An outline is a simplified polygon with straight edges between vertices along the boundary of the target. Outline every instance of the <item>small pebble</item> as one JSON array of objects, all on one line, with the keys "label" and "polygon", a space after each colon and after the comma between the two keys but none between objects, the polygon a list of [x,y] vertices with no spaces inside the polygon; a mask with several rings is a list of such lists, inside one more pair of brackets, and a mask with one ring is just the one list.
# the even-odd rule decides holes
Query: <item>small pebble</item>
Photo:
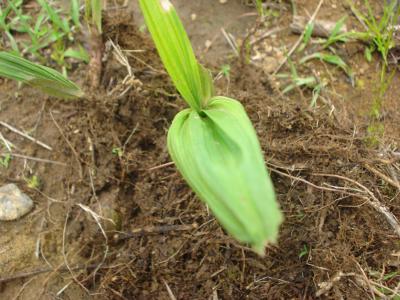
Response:
[{"label": "small pebble", "polygon": [[33,206],[33,201],[25,194],[20,191],[18,187],[14,184],[7,184],[7,185],[0,187],[0,221],[12,221],[17,219],[25,215],[32,210]]}]

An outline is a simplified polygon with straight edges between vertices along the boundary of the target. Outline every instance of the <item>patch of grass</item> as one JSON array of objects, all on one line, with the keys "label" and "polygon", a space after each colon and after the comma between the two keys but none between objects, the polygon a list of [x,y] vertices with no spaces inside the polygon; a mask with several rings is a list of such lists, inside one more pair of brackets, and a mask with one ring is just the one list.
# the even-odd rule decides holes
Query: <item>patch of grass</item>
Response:
[{"label": "patch of grass", "polygon": [[[0,6],[0,28],[5,34],[5,38],[1,44],[1,48],[11,48],[14,54],[36,60],[43,64],[51,64],[51,61],[55,62],[62,70],[64,75],[70,67],[70,63],[65,59],[71,57],[77,60],[87,62],[87,54],[85,49],[74,38],[74,36],[80,28],[79,15],[79,0],[71,1],[71,8],[70,12],[64,12],[56,6],[56,2],[40,0],[36,0],[40,7],[40,11],[27,10],[24,6],[22,0],[8,0]],[[51,53],[49,56],[45,53],[44,49],[49,49]],[[50,62],[48,61],[50,55]]]},{"label": "patch of grass", "polygon": [[390,51],[395,45],[394,34],[396,29],[397,21],[400,15],[400,6],[397,5],[397,1],[386,1],[383,8],[383,13],[380,19],[376,18],[373,10],[368,0],[364,0],[364,5],[367,9],[367,13],[363,13],[357,9],[352,1],[348,0],[349,3],[353,12],[364,26],[366,31],[364,32],[353,32],[352,34],[354,38],[359,38],[370,43],[366,51],[366,57],[370,58],[373,52],[377,52],[380,54],[386,66],[388,63],[388,56]]},{"label": "patch of grass", "polygon": [[0,166],[4,168],[8,169],[11,161],[11,154],[5,154],[0,157]]}]

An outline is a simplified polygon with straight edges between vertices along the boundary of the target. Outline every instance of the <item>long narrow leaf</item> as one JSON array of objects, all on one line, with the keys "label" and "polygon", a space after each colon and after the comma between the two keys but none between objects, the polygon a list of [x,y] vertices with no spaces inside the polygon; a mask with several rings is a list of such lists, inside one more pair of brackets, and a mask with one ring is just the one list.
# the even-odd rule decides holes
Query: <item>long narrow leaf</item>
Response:
[{"label": "long narrow leaf", "polygon": [[81,26],[80,21],[80,1],[78,0],[71,0],[71,16],[74,23],[77,27],[79,27]]},{"label": "long narrow leaf", "polygon": [[92,21],[96,26],[100,34],[102,31],[102,4],[103,0],[91,0],[91,9]]},{"label": "long narrow leaf", "polygon": [[166,69],[171,77],[176,87],[189,106],[198,111],[202,108],[206,106],[213,92],[213,86],[212,79],[208,71],[198,64],[188,37],[180,20],[172,4],[167,0],[139,0],[140,5],[148,28],[152,36],[160,56]]},{"label": "long narrow leaf", "polygon": [[48,13],[49,17],[53,24],[55,26],[59,29],[60,29],[65,32],[63,33],[69,33],[70,31],[70,27],[69,29],[68,23],[64,22],[60,16],[57,12],[48,2],[48,1],[41,0],[37,0],[38,2],[47,13]]},{"label": "long narrow leaf", "polygon": [[82,97],[83,93],[80,88],[55,70],[36,64],[15,55],[5,52],[0,52],[0,77],[4,77],[25,83],[41,90],[53,96],[64,98],[75,98]]}]

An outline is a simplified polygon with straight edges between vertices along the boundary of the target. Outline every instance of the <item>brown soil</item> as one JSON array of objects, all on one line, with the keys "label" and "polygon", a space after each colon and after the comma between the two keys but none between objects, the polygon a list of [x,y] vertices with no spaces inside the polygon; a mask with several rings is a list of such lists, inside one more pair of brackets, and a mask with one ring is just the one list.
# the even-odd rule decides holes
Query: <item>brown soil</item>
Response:
[{"label": "brown soil", "polygon": [[[366,144],[366,124],[367,104],[361,105],[364,111],[357,108],[371,90],[352,90],[342,83],[335,91],[345,94],[350,106],[334,99],[338,111],[332,114],[328,105],[311,111],[306,102],[280,96],[266,74],[259,68],[233,61],[230,82],[222,79],[218,82],[219,90],[243,102],[257,130],[285,218],[277,245],[268,247],[265,257],[261,258],[226,235],[202,202],[195,197],[172,165],[166,147],[166,134],[173,117],[184,105],[165,73],[149,38],[138,31],[130,15],[115,11],[105,19],[104,41],[111,39],[123,49],[140,50],[128,58],[135,76],[125,86],[122,82],[128,72],[110,53],[105,62],[101,89],[97,91],[87,90],[87,98],[74,101],[62,101],[47,97],[27,87],[20,90],[12,83],[5,81],[1,84],[0,119],[27,132],[53,147],[53,151],[48,151],[6,130],[0,131],[18,147],[18,153],[59,163],[46,163],[14,158],[9,169],[1,169],[0,184],[16,182],[36,202],[34,211],[20,220],[0,224],[0,299],[170,299],[169,290],[179,299],[316,299],[368,299],[385,289],[376,289],[375,282],[394,290],[399,283],[399,274],[384,279],[385,275],[398,272],[400,264],[400,239],[384,217],[370,205],[371,194],[366,194],[364,187],[396,216],[400,217],[399,191],[375,172],[385,173],[398,166],[392,153],[400,139],[398,128],[398,88],[391,89],[387,95],[384,144],[393,148],[373,149]],[[27,188],[26,179],[33,175],[39,176],[42,184],[36,189]],[[225,56],[216,59],[219,49],[205,56],[215,66],[221,64]],[[73,75],[82,86],[85,82],[85,67],[81,66]],[[232,13],[238,16],[249,11],[236,2]],[[89,209],[106,219],[99,220],[106,232],[105,237]],[[209,32],[196,40],[198,45],[216,34]],[[283,10],[281,19],[291,15],[289,10]],[[362,62],[362,52],[353,63]]]}]

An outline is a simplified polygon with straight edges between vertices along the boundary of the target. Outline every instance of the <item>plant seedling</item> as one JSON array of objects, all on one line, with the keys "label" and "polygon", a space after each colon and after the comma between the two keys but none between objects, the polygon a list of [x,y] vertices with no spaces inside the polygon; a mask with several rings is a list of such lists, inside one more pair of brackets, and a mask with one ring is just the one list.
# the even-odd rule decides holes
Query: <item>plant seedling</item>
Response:
[{"label": "plant seedling", "polygon": [[11,156],[8,152],[7,154],[1,155],[0,158],[0,166],[7,169],[9,167],[11,160]]},{"label": "plant seedling", "polygon": [[31,175],[33,176],[26,178],[26,182],[28,187],[32,189],[39,189],[41,185],[41,182],[39,177],[35,175]]},{"label": "plant seedling", "polygon": [[248,243],[259,254],[264,254],[266,244],[277,240],[279,227],[283,218],[277,202],[272,184],[267,171],[256,133],[242,105],[236,100],[221,96],[214,96],[214,87],[210,72],[197,62],[192,47],[182,24],[170,0],[138,0],[148,28],[152,36],[161,59],[174,84],[189,107],[176,115],[168,132],[168,148],[171,156],[181,174],[200,199],[206,203],[220,223],[232,236],[241,242]]}]

